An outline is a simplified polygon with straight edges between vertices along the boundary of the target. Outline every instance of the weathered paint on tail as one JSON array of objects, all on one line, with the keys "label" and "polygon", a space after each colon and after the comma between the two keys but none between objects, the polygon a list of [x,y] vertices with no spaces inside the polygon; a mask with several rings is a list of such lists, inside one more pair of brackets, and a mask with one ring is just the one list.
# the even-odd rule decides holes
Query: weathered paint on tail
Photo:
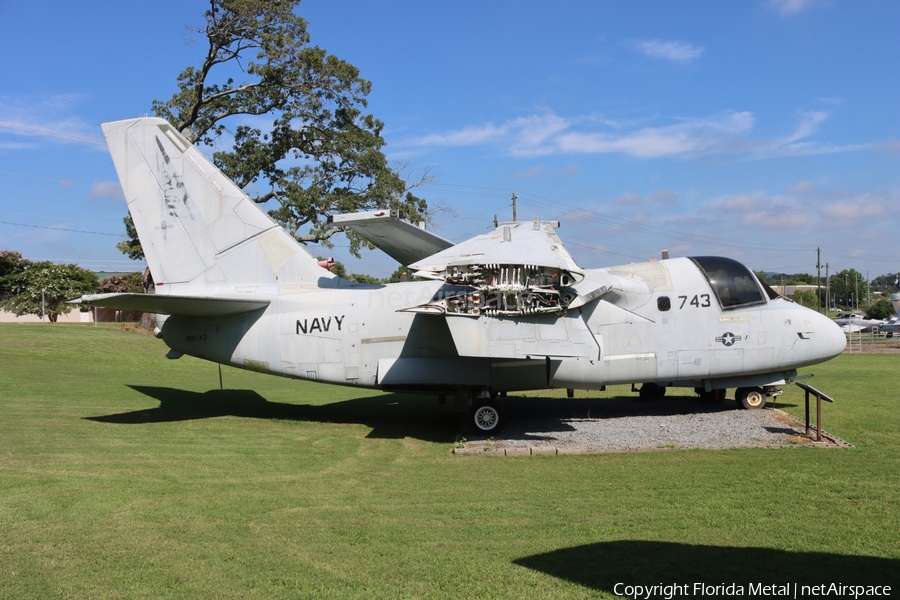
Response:
[{"label": "weathered paint on tail", "polygon": [[160,118],[141,118],[102,124],[103,129],[138,234],[149,266],[161,294],[259,293],[276,294],[317,286],[332,287],[340,280],[318,265],[316,260],[170,124]]}]

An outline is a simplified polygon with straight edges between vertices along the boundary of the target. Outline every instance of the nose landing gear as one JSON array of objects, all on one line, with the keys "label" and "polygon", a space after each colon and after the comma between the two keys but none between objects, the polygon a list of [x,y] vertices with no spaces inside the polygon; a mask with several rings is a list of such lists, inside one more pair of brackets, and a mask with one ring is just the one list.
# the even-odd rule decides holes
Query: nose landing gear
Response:
[{"label": "nose landing gear", "polygon": [[766,407],[767,396],[763,389],[758,387],[749,387],[747,388],[738,388],[735,393],[735,400],[740,408],[747,409],[760,409]]}]

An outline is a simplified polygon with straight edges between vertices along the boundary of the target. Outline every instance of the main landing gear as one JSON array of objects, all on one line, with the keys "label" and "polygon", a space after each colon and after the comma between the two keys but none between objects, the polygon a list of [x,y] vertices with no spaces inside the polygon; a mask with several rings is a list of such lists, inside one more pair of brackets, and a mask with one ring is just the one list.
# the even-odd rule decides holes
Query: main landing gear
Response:
[{"label": "main landing gear", "polygon": [[471,422],[478,433],[492,435],[500,429],[502,422],[500,411],[494,402],[486,401],[481,401],[474,403],[470,413],[471,418]]},{"label": "main landing gear", "polygon": [[496,433],[500,431],[505,422],[505,417],[500,407],[499,394],[495,392],[493,393],[484,392],[472,398],[470,407],[467,413],[467,419],[475,434],[480,435],[492,436]]},{"label": "main landing gear", "polygon": [[699,388],[695,388],[695,392],[700,396],[700,400],[705,403],[720,403],[725,399],[726,389],[715,389],[707,391],[703,388]]},{"label": "main landing gear", "polygon": [[639,398],[644,401],[660,400],[666,395],[666,387],[653,383],[643,383],[639,390]]}]

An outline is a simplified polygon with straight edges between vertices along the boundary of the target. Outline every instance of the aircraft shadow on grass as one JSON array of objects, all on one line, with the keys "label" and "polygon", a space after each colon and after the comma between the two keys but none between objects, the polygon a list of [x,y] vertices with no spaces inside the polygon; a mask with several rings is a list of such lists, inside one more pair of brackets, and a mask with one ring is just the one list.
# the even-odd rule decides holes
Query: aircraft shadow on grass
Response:
[{"label": "aircraft shadow on grass", "polygon": [[[440,407],[434,397],[408,394],[377,394],[321,405],[311,405],[270,402],[253,390],[212,390],[202,393],[165,387],[130,385],[132,389],[160,402],[158,407],[105,416],[87,417],[91,421],[122,424],[139,424],[183,421],[228,416],[265,419],[365,425],[372,429],[367,438],[399,438],[408,437],[442,443],[452,443],[458,433],[471,438],[479,437],[459,414],[452,411],[449,404]],[[509,397],[501,404],[506,410],[507,426],[497,437],[501,439],[552,439],[552,433],[574,431],[571,420],[622,418],[633,416],[660,416],[717,412],[735,409],[735,402],[703,403],[695,396],[676,396],[649,402],[639,401],[635,395],[607,398],[578,398],[570,399]]]},{"label": "aircraft shadow on grass", "polygon": [[253,390],[211,390],[203,393],[164,387],[129,385],[132,389],[158,401],[160,406],[117,414],[85,418],[95,422],[122,424],[141,424],[184,421],[229,416],[263,419],[365,425],[373,429],[366,437],[395,439],[410,437],[434,442],[453,443],[459,424],[459,415],[451,412],[448,408],[438,406],[435,398],[400,394],[381,394],[321,405],[310,405],[270,402]]},{"label": "aircraft shadow on grass", "polygon": [[[842,584],[847,585],[897,585],[900,580],[900,560],[867,556],[853,556],[814,552],[799,552],[762,548],[742,548],[649,541],[620,540],[566,548],[513,560],[515,564],[599,591],[614,595],[616,584],[653,586],[659,584],[689,584],[689,593],[679,597],[695,597],[693,583],[716,585],[735,583],[744,586],[744,596],[748,595],[748,585],[796,583],[800,585]],[[722,597],[726,594],[705,594]],[[665,597],[658,593],[652,597]],[[619,594],[624,594],[620,585]]]}]

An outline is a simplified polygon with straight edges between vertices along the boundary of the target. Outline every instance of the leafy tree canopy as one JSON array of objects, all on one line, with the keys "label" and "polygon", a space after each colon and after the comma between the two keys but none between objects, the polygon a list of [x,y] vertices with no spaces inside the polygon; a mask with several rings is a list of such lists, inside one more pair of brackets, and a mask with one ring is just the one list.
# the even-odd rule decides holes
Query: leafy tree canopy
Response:
[{"label": "leafy tree canopy", "polygon": [[793,300],[801,305],[814,310],[818,310],[819,304],[815,290],[798,290],[794,292]]},{"label": "leafy tree canopy", "polygon": [[900,290],[900,273],[890,273],[873,278],[870,285],[873,290],[886,291],[895,291]]},{"label": "leafy tree canopy", "polygon": [[0,251],[0,300],[7,298],[10,292],[9,287],[9,278],[23,271],[32,264],[29,260],[23,258],[20,252],[8,250]]},{"label": "leafy tree canopy", "polygon": [[854,269],[846,269],[830,276],[830,292],[836,304],[841,305],[849,306],[852,299],[854,304],[858,302],[861,295],[865,296],[866,290],[866,280],[865,276]]},{"label": "leafy tree canopy", "polygon": [[133,272],[120,275],[111,275],[100,280],[96,293],[144,293],[143,276],[141,272]]},{"label": "leafy tree canopy", "polygon": [[58,265],[48,261],[29,263],[24,270],[6,277],[9,293],[2,303],[3,308],[20,316],[29,314],[38,315],[45,314],[51,322],[56,322],[60,314],[67,314],[72,308],[66,301],[95,291],[99,283],[95,273],[72,264]]},{"label": "leafy tree canopy", "polygon": [[812,275],[805,273],[788,274],[784,273],[772,273],[758,272],[757,275],[761,280],[770,285],[812,285],[816,284],[816,275]]},{"label": "leafy tree canopy", "polygon": [[129,213],[123,220],[125,226],[127,239],[116,244],[116,248],[126,255],[132,260],[142,260],[145,256],[132,218]]},{"label": "leafy tree canopy", "polygon": [[[403,274],[408,274],[410,270],[405,266],[399,265],[392,274],[386,278],[379,278],[366,274],[359,273],[357,274],[348,274],[345,265],[339,261],[335,261],[330,271],[339,277],[360,283],[373,284],[383,284],[400,282]],[[409,276],[407,280],[412,281],[417,281],[421,279]],[[325,260],[321,257],[317,257],[317,260]]]},{"label": "leafy tree canopy", "polygon": [[[260,191],[253,200],[262,203],[275,199],[279,206],[268,213],[300,242],[327,242],[335,232],[326,221],[329,214],[392,207],[410,221],[417,222],[428,218],[427,202],[410,191],[429,178],[427,174],[411,184],[404,179],[403,167],[392,168],[383,153],[382,122],[364,112],[371,83],[359,76],[358,68],[311,44],[305,20],[294,14],[301,0],[211,0],[203,26],[194,32],[205,37],[206,51],[199,64],[185,69],[178,77],[178,91],[167,101],[154,100],[153,112],[175,125],[190,141],[220,147],[227,138],[233,149],[214,152],[214,162],[242,188],[251,186]],[[352,251],[356,256],[365,242],[348,231]],[[131,256],[134,244],[124,243],[119,248]]]},{"label": "leafy tree canopy", "polygon": [[885,298],[881,298],[876,302],[869,306],[865,311],[866,318],[873,319],[888,319],[895,314],[895,310],[889,299]]}]

